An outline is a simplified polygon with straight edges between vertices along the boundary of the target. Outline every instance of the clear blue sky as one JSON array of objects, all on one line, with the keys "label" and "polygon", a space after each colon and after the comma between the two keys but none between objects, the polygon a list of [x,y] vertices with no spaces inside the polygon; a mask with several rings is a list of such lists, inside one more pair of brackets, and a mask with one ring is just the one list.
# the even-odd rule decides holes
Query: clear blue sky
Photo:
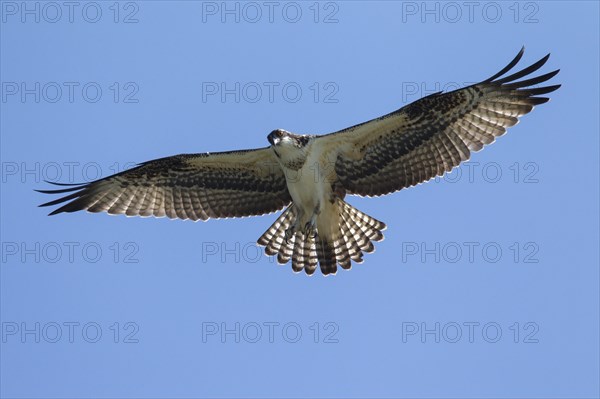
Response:
[{"label": "clear blue sky", "polygon": [[[1,49],[1,319],[2,325],[0,394],[4,397],[579,397],[599,397],[598,119],[599,15],[598,2],[513,2],[439,3],[405,2],[255,3],[166,1],[46,3],[1,1]],[[553,81],[564,86],[500,140],[444,179],[377,199],[349,198],[353,205],[388,224],[386,238],[363,263],[332,277],[298,275],[258,253],[253,244],[277,215],[201,223],[79,213],[47,217],[48,210],[36,207],[49,198],[32,190],[49,188],[42,180],[79,182],[110,174],[130,164],[169,155],[265,146],[267,134],[277,127],[300,133],[328,133],[386,113],[431,92],[485,79],[507,64],[524,44],[523,67],[552,52],[544,71],[563,70]]]}]

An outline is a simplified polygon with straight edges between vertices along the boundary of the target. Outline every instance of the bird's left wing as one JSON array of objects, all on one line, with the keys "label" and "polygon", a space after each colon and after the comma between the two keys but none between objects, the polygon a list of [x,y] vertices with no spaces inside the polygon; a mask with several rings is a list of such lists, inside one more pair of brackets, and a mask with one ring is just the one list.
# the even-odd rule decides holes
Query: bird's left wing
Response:
[{"label": "bird's left wing", "polygon": [[537,105],[547,102],[548,98],[538,96],[557,90],[561,85],[531,88],[550,79],[557,74],[558,70],[525,80],[517,81],[541,68],[547,60],[549,55],[525,69],[505,77],[501,77],[515,66],[523,55],[523,50],[501,71],[483,82],[444,94],[436,93],[414,102],[392,113],[356,126],[318,138],[324,146],[332,149],[335,155],[335,171],[338,181],[348,194],[367,196],[379,196],[421,183],[451,170],[462,162],[469,159],[471,151],[478,151],[506,132],[506,128],[517,124],[519,116],[529,113]]},{"label": "bird's left wing", "polygon": [[199,219],[238,217],[259,215],[280,210],[291,201],[287,188],[284,174],[278,164],[272,150],[268,148],[261,149],[205,154],[185,154],[149,161],[129,170],[84,185],[71,185],[67,188],[55,190],[37,190],[43,193],[49,194],[72,193],[40,206],[48,206],[69,202],[51,213],[72,212],[85,209],[90,212],[106,212],[110,214],[125,214],[129,216],[151,216],[198,220]]}]

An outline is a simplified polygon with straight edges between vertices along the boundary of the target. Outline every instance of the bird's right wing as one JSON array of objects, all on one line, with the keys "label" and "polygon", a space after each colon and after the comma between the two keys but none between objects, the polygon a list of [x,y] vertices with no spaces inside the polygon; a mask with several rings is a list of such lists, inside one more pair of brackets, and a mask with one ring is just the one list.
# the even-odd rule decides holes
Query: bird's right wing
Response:
[{"label": "bird's right wing", "polygon": [[90,183],[54,190],[37,190],[47,194],[72,193],[40,206],[48,206],[69,202],[50,214],[83,210],[113,214],[125,214],[129,216],[153,216],[196,220],[200,219],[238,217],[260,215],[280,210],[291,201],[287,188],[285,177],[271,149],[267,147],[261,149],[205,154],[184,154],[145,162],[134,168]]}]

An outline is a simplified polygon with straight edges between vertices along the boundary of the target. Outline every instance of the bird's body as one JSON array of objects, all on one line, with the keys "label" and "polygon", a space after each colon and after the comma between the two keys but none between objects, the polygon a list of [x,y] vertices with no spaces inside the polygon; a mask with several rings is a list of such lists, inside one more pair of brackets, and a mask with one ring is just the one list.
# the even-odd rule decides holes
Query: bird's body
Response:
[{"label": "bird's body", "polygon": [[300,142],[288,132],[278,129],[271,134],[281,134],[281,138],[275,138],[271,147],[286,178],[287,187],[293,202],[296,206],[299,217],[306,224],[314,209],[318,208],[325,198],[329,196],[331,190],[323,184],[318,174],[320,173],[318,166],[322,160],[324,148],[319,146],[314,146],[314,138],[307,137],[307,140]]},{"label": "bird's body", "polygon": [[517,124],[518,118],[549,99],[538,96],[559,89],[559,85],[530,88],[555,76],[558,71],[521,81],[517,80],[538,70],[547,61],[548,56],[521,71],[502,77],[517,64],[523,53],[522,49],[518,56],[497,74],[477,84],[447,93],[435,93],[379,118],[327,135],[297,135],[278,128],[268,135],[269,147],[221,153],[180,155],[147,162],[127,171],[90,183],[57,190],[41,190],[45,193],[71,193],[43,206],[69,202],[51,213],[72,212],[84,209],[93,212],[199,220],[258,215],[286,209],[258,240],[268,255],[275,255],[281,264],[292,260],[292,269],[312,275],[319,264],[323,274],[335,274],[338,266],[350,270],[352,262],[361,263],[363,254],[374,251],[373,241],[382,241],[385,224],[361,212],[344,201],[347,195],[380,196],[422,183],[451,170],[470,157],[471,151],[478,151],[506,132],[506,128]]},{"label": "bird's body", "polygon": [[281,135],[282,139],[275,139],[272,148],[286,177],[286,184],[297,213],[296,229],[310,224],[313,228],[316,223],[317,217],[324,211],[321,219],[330,218],[331,207],[327,204],[333,202],[334,194],[331,182],[327,173],[331,173],[330,148],[323,146],[315,145],[315,138],[308,136],[298,136],[279,129],[274,131]]}]

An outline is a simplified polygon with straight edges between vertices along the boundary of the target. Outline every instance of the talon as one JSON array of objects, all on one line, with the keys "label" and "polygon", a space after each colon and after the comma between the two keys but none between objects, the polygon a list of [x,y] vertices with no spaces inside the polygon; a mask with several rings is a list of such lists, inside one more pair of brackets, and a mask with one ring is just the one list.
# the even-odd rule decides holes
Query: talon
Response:
[{"label": "talon", "polygon": [[304,235],[308,235],[308,232],[309,234],[311,228],[310,223],[311,222],[307,222],[304,226],[303,233]]},{"label": "talon", "polygon": [[292,226],[285,230],[285,240],[286,244],[289,243],[290,238],[291,239],[295,232],[294,226]]},{"label": "talon", "polygon": [[307,222],[304,227],[303,233],[307,236],[312,236],[314,239],[317,236],[315,226],[314,228],[314,223],[310,222]]}]

